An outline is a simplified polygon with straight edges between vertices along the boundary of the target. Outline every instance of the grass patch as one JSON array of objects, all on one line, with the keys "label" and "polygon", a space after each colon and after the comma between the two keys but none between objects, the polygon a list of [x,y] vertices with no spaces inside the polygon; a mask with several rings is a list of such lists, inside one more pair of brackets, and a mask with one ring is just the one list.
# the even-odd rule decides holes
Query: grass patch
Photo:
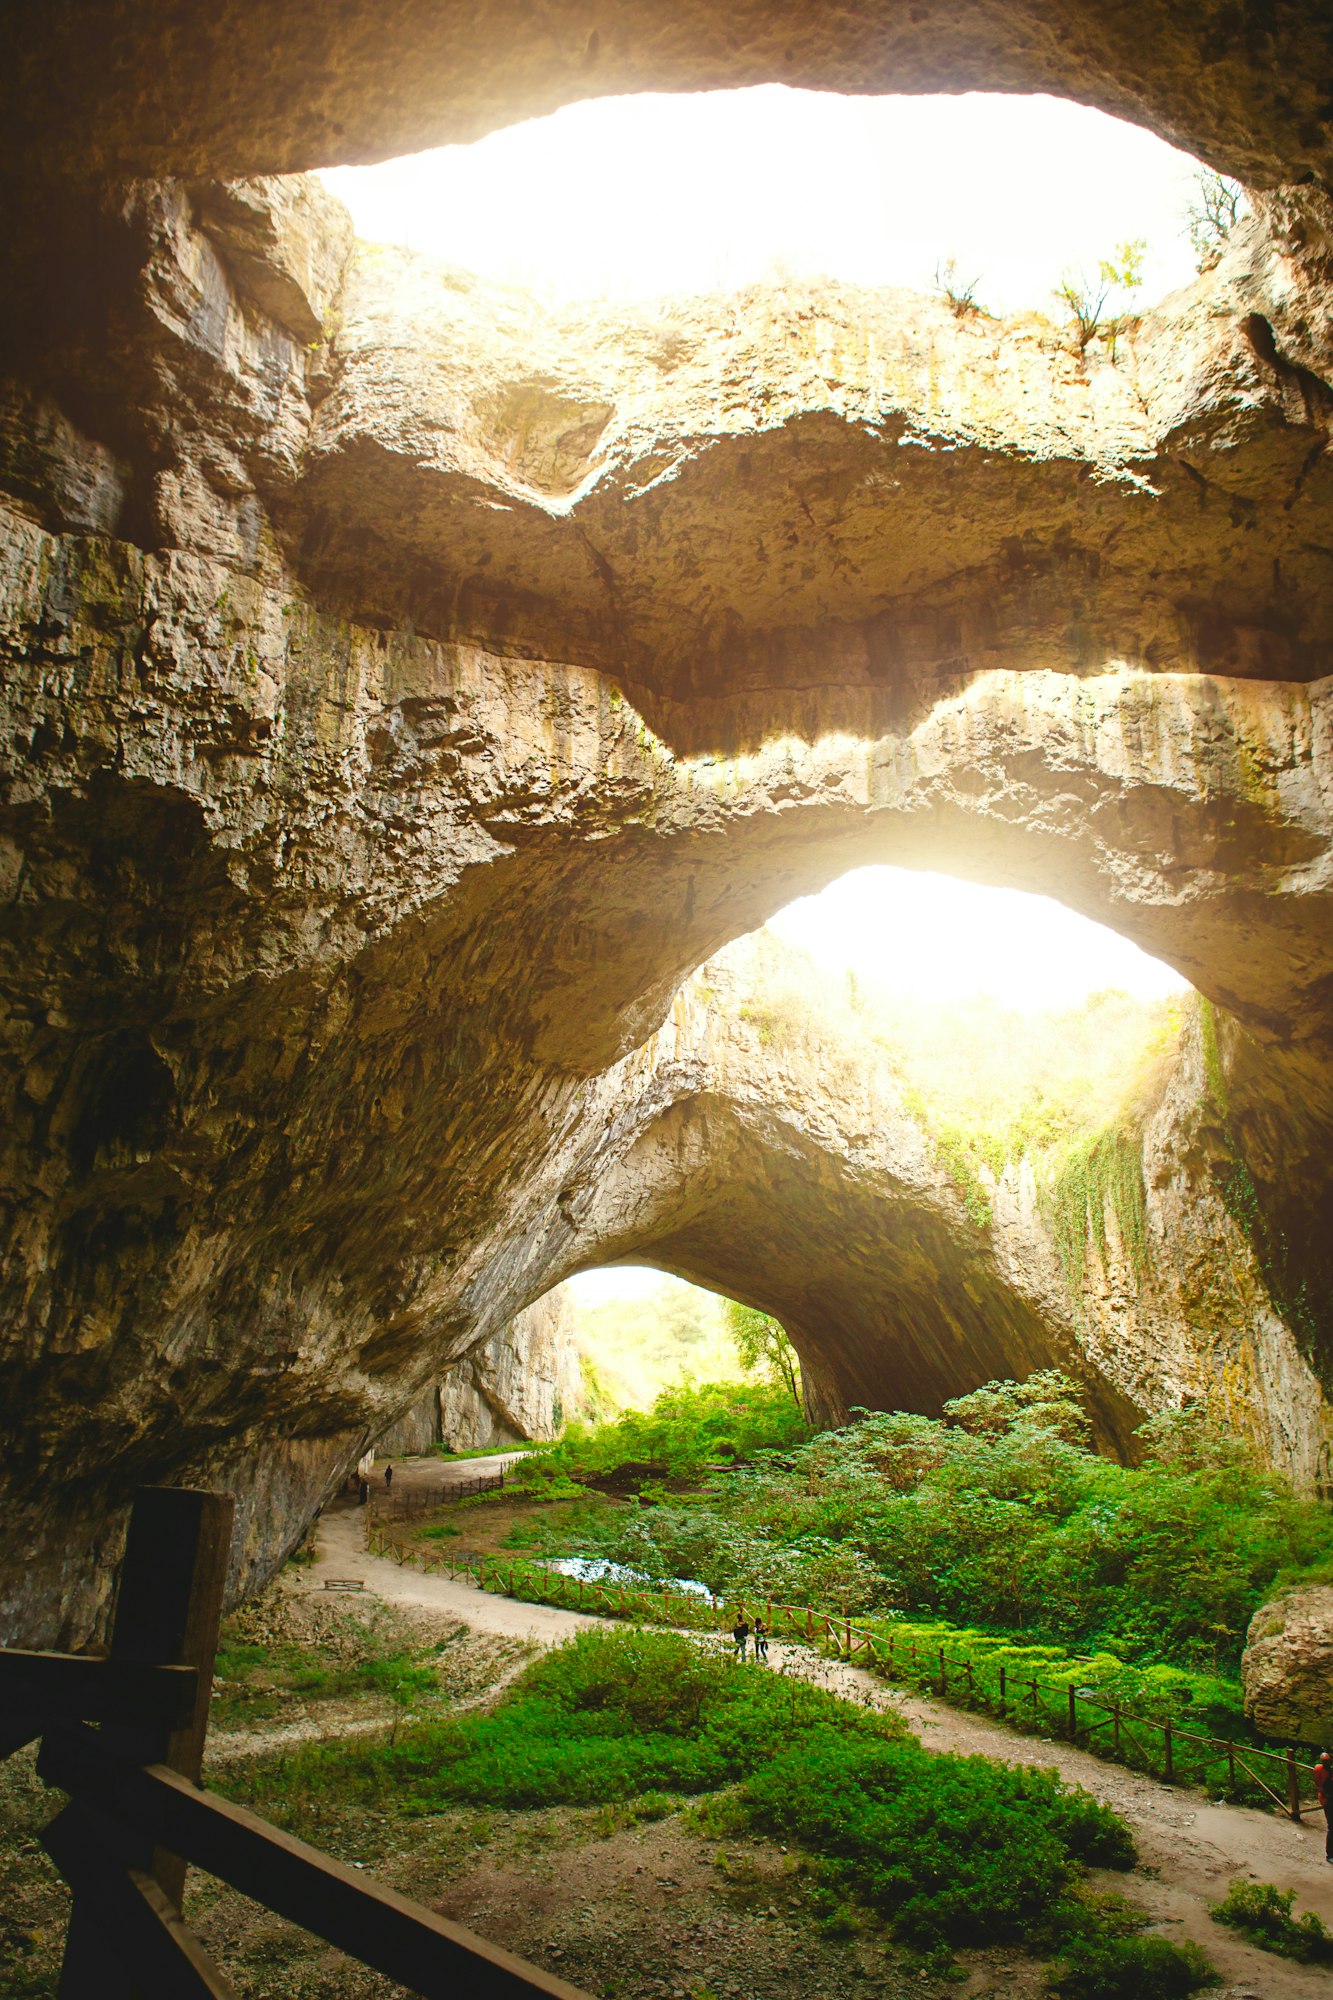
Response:
[{"label": "grass patch", "polygon": [[[296,1825],[332,1795],[356,1812],[428,1815],[470,1801],[514,1809],[630,1805],[649,1818],[684,1796],[712,1798],[733,1823],[802,1845],[835,1901],[875,1912],[899,1940],[942,1961],[957,1946],[1021,1942],[1042,1953],[1082,1951],[1108,1927],[1076,1892],[1086,1867],[1129,1868],[1134,1858],[1129,1831],[1113,1813],[1046,1771],[1001,1766],[983,1758],[928,1754],[898,1719],[848,1703],[798,1680],[735,1664],[674,1634],[600,1629],[583,1633],[527,1668],[493,1712],[400,1728],[393,1742],[312,1743],[228,1776],[229,1789],[262,1811]],[[1143,1987],[1106,1988],[1140,2000]],[[1181,1983],[1162,1994],[1194,1990]]]},{"label": "grass patch", "polygon": [[1253,1945],[1278,1955],[1305,1963],[1333,1963],[1333,1937],[1315,1914],[1309,1911],[1296,1918],[1293,1914],[1295,1890],[1282,1891],[1271,1883],[1252,1883],[1239,1878],[1231,1883],[1224,1900],[1210,1909],[1215,1920],[1240,1932]]},{"label": "grass patch", "polygon": [[293,1706],[371,1699],[395,1709],[419,1707],[448,1696],[456,1665],[454,1650],[464,1628],[426,1644],[379,1606],[368,1607],[370,1616],[320,1606],[307,1628],[294,1627],[282,1600],[260,1600],[225,1622],[216,1660],[211,1722],[213,1728],[234,1729],[290,1714]]}]

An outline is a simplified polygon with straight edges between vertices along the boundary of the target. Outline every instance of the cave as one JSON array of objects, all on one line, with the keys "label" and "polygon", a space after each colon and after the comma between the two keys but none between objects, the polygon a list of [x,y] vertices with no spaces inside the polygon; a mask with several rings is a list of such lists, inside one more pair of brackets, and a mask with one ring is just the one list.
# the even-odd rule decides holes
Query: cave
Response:
[{"label": "cave", "polygon": [[[0,414],[6,1045],[2,1635],[13,1644],[84,1643],[102,1630],[129,1494],[143,1482],[220,1485],[238,1496],[232,1596],[271,1576],[348,1470],[441,1377],[579,1269],[639,1257],[778,1314],[800,1347],[812,1419],[897,1400],[927,1412],[988,1378],[1059,1363],[1084,1383],[1107,1449],[1124,1452],[1144,1415],[1209,1398],[1305,1491],[1317,1486],[1333,1434],[1329,1141],[1333,1115],[1333,719],[1325,656],[1332,597],[1329,28],[1312,11],[1089,0],[884,4],[822,20],[773,0],[735,14],[492,10],[222,5],[212,11],[64,3],[30,12],[1,88],[9,201]],[[505,288],[404,252],[364,255],[344,209],[312,173],[470,139],[581,98],[778,84],[830,92],[1048,92],[1135,122],[1245,184],[1252,213],[1198,281],[1140,314],[1117,355],[1097,359],[927,298],[830,283],[659,308],[517,307]],[[1037,1207],[1013,1182],[980,1224],[900,1096],[797,1079],[746,1026],[747,936],[792,899],[873,862],[1047,893],[1173,965],[1200,996],[1132,1140],[1150,1256],[1098,1208],[1072,1286]]]}]

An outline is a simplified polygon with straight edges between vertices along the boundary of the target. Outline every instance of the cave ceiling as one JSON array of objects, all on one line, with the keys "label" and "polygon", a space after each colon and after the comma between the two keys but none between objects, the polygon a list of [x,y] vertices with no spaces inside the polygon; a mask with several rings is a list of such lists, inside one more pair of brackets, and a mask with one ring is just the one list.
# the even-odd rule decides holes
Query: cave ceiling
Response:
[{"label": "cave ceiling", "polygon": [[[0,1321],[13,1432],[7,1598],[26,1634],[87,1633],[105,1600],[105,1525],[141,1478],[219,1479],[242,1498],[236,1587],[270,1571],[345,1466],[440,1368],[579,1267],[639,1253],[783,1314],[802,1348],[820,1417],[900,1394],[927,1408],[986,1374],[1056,1356],[1079,1371],[1118,1446],[1142,1412],[1215,1387],[1273,1460],[1306,1479],[1328,1423],[1328,1139],[1333,1120],[1333,687],[1326,668],[1333,566],[1328,240],[1330,24],[1314,9],[1095,5],[516,12],[410,5],[31,6],[0,93],[14,201],[0,395],[0,865],[6,1083]],[[556,313],[420,258],[355,245],[341,206],[294,170],[466,137],[586,94],[766,81],[840,89],[1051,89],[1139,120],[1251,184],[1257,210],[1213,272],[1084,356],[1046,327],[954,315],[932,300],[822,286],[646,312]],[[1207,998],[1137,1116],[1144,1220],[1162,1267],[1149,1283],[1121,1226],[1091,1213],[1075,1284],[1029,1173],[996,1183],[985,1225],[965,1206],[909,1106],[838,1084],[822,1054],[780,1057],[745,1030],[744,967],[699,964],[795,895],[876,858],[1051,892],[1176,964]]]}]

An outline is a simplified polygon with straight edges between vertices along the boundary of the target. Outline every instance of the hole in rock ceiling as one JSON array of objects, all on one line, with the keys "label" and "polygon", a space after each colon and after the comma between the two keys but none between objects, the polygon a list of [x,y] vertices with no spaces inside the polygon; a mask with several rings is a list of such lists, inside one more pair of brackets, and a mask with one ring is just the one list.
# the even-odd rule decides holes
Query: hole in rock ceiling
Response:
[{"label": "hole in rock ceiling", "polygon": [[[1193,990],[1178,973],[1125,938],[1044,896],[885,865],[857,869],[779,912],[764,929],[725,948],[693,981],[723,1033],[731,1022],[746,1060],[771,1070],[775,1096],[799,1117],[826,1091],[876,1069],[963,1177],[997,1176],[1025,1158],[1039,1175],[1099,1128],[1123,1122],[1152,1097],[1187,1025]],[[620,1264],[583,1272],[562,1287],[578,1344],[618,1404],[646,1409],[660,1390],[681,1379],[733,1379],[739,1371],[724,1299],[653,1267]]]},{"label": "hole in rock ceiling", "polygon": [[788,904],[766,927],[775,936],[807,953],[825,973],[849,974],[866,988],[908,1001],[984,1003],[1029,1015],[1082,1006],[1091,996],[1113,990],[1150,1004],[1191,990],[1182,976],[1123,936],[1042,895],[983,885],[932,872],[873,865],[848,872],[815,895]]},{"label": "hole in rock ceiling", "polygon": [[829,278],[855,284],[933,290],[952,259],[953,283],[991,313],[1046,310],[1062,277],[1080,270],[1096,282],[1101,259],[1116,261],[1123,245],[1143,244],[1139,285],[1112,305],[1145,304],[1194,278],[1197,266],[1187,212],[1198,199],[1199,164],[1151,134],[1094,110],[1047,96],[844,97],[771,85],[742,91],[592,100],[461,145],[369,167],[326,169],[323,180],[347,202],[361,237],[415,248],[453,264],[557,298],[634,298],[731,290],[756,282]]},{"label": "hole in rock ceiling", "polygon": [[1122,936],[1044,896],[892,867],[866,867],[781,910],[764,929],[734,946],[732,989],[760,996],[740,1006],[767,1030],[776,1053],[785,1042],[829,1064],[850,1060],[853,1071],[875,1070],[892,1078],[940,1145],[955,1145],[996,1172],[1027,1157],[1035,1166],[1104,1126],[1130,1121],[1156,1096],[1190,1022],[1194,991],[1178,973]]}]

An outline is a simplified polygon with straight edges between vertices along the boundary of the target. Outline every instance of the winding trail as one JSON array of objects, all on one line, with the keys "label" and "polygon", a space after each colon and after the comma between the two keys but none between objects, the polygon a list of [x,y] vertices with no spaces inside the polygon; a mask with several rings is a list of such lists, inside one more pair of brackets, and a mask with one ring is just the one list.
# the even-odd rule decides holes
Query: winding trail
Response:
[{"label": "winding trail", "polygon": [[[1108,1873],[1100,1882],[1140,1903],[1172,1938],[1191,1937],[1207,1951],[1225,1981],[1215,2000],[1333,2000],[1333,1971],[1294,1964],[1250,1947],[1208,1916],[1208,1905],[1220,1899],[1232,1877],[1250,1877],[1297,1890],[1297,1909],[1312,1909],[1333,1929],[1333,1869],[1323,1861],[1323,1824],[1298,1826],[1274,1812],[1213,1804],[1193,1789],[1171,1787],[1059,1741],[1022,1736],[997,1721],[892,1687],[858,1667],[825,1658],[808,1647],[773,1641],[768,1665],[900,1717],[932,1748],[1052,1769],[1119,1813],[1134,1831],[1141,1867],[1131,1879]],[[357,1579],[384,1602],[433,1609],[476,1630],[548,1645],[605,1621],[593,1615],[512,1600],[373,1555],[364,1546],[364,1518],[359,1507],[337,1503],[321,1520],[317,1561],[306,1574],[316,1589],[330,1576]],[[461,1478],[498,1467],[498,1459],[467,1461]],[[979,1837],[984,1839],[984,1799],[979,1804]]]}]

